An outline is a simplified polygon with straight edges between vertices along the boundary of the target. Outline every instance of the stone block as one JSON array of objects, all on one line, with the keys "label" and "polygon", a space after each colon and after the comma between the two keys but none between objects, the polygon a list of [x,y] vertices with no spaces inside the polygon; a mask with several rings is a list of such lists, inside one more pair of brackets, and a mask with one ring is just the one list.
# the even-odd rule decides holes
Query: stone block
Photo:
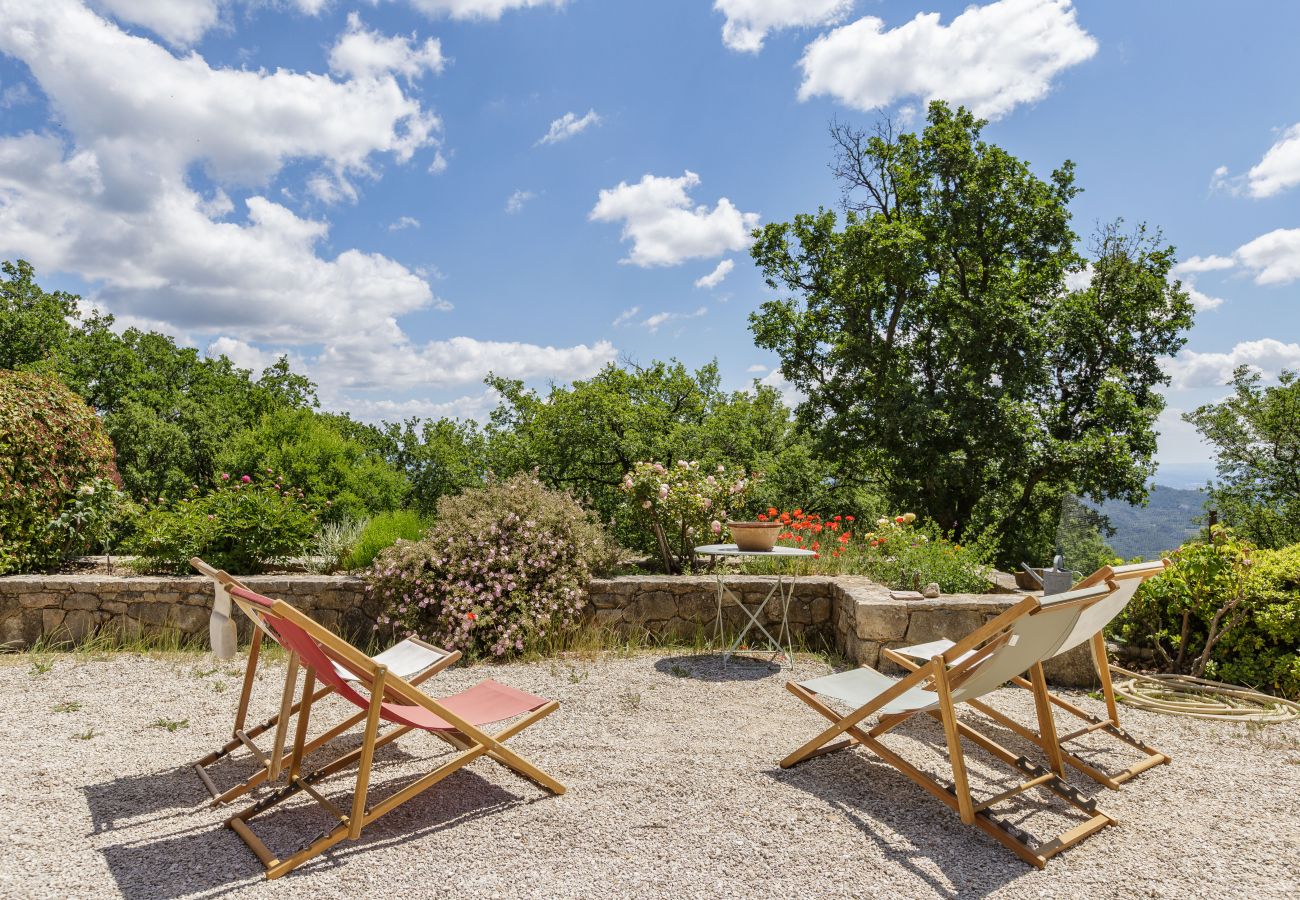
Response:
[{"label": "stone block", "polygon": [[103,601],[99,595],[80,592],[68,594],[63,600],[62,607],[66,610],[94,610],[102,607]]},{"label": "stone block", "polygon": [[65,635],[59,633],[66,614],[62,609],[41,609],[40,614],[41,631],[45,635],[53,638],[66,639]]},{"label": "stone block", "polygon": [[190,606],[178,606],[173,609],[170,621],[184,636],[207,635],[209,626],[210,610]]},{"label": "stone block", "polygon": [[863,665],[877,667],[879,659],[880,642],[860,639],[851,634],[846,637],[844,654],[847,659],[857,665]]},{"label": "stone block", "polygon": [[922,643],[940,639],[957,640],[979,627],[987,620],[986,611],[975,609],[913,609],[911,613],[905,636],[908,644]]},{"label": "stone block", "polygon": [[67,612],[62,623],[62,627],[68,638],[75,643],[81,643],[94,634],[96,627],[99,623],[99,618],[94,612],[84,609],[74,609]]},{"label": "stone block", "polygon": [[45,591],[39,592],[23,592],[18,594],[19,605],[24,608],[35,609],[58,606],[63,593]]},{"label": "stone block", "polygon": [[904,638],[908,631],[909,619],[909,610],[901,604],[859,601],[856,605],[854,630],[858,639],[882,642]]},{"label": "stone block", "polygon": [[621,608],[610,609],[600,608],[592,611],[591,620],[595,626],[602,627],[615,628],[621,626],[624,622],[624,610]]},{"label": "stone block", "polygon": [[172,603],[154,602],[152,598],[129,604],[128,611],[128,617],[136,624],[143,626],[162,626],[168,623],[172,608]]},{"label": "stone block", "polygon": [[631,620],[649,623],[666,621],[674,617],[677,613],[677,601],[671,593],[664,591],[654,591],[642,595],[633,602],[627,609],[627,617]]}]

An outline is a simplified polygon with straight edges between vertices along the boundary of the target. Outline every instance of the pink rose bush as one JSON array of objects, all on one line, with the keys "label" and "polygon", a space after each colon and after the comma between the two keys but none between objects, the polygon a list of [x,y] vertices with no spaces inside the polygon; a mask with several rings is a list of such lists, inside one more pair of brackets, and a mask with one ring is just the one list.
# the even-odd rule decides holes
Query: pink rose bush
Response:
[{"label": "pink rose bush", "polygon": [[435,523],[420,541],[401,541],[381,553],[364,576],[367,591],[381,602],[376,628],[416,637],[475,656],[500,657],[520,652],[547,635],[574,626],[586,602],[586,590],[593,573],[612,566],[617,551],[598,522],[569,494],[549,490],[531,475],[520,475],[439,500]]},{"label": "pink rose bush", "polygon": [[721,465],[709,467],[694,461],[681,460],[672,465],[649,461],[639,462],[623,477],[620,486],[626,495],[628,504],[647,523],[654,535],[665,571],[679,575],[694,561],[694,546],[722,540],[729,509],[741,509],[747,493],[761,477],[756,473],[746,473],[743,469]]}]

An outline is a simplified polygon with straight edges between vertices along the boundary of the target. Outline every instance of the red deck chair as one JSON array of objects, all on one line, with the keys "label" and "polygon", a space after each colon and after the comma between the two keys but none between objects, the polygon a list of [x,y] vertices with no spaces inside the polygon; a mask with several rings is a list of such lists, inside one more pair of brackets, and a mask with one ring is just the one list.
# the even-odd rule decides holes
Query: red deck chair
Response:
[{"label": "red deck chair", "polygon": [[[254,624],[231,740],[193,763],[194,769],[213,798],[212,806],[221,805],[239,797],[266,781],[278,779],[282,767],[287,761],[285,750],[290,720],[303,703],[295,697],[299,664],[298,656],[290,650],[280,706],[276,714],[257,724],[248,727],[246,721],[264,635],[278,642],[277,636],[265,627],[256,613],[256,606],[245,601],[236,603]],[[419,684],[449,667],[461,657],[459,651],[448,651],[415,638],[406,638],[373,658],[375,662],[388,666],[389,672]],[[229,591],[232,587],[248,588],[232,576],[196,557],[190,560],[192,566],[212,579],[217,593],[213,608],[212,647],[219,659],[235,655],[237,642]],[[224,790],[217,786],[207,768],[242,748],[252,754],[261,765],[249,778]],[[365,718],[365,712],[361,712],[305,744],[304,755],[309,755],[320,747],[349,730]],[[258,737],[274,727],[274,752],[265,751],[255,742]],[[311,696],[314,703],[334,690],[325,683]],[[350,671],[336,667],[342,677],[351,678]]]},{"label": "red deck chair", "polygon": [[[283,601],[267,598],[239,585],[230,587],[230,597],[257,617],[307,668],[293,747],[288,757],[288,783],[226,820],[265,865],[268,879],[281,876],[345,839],[359,839],[363,827],[423,792],[474,759],[485,755],[557,796],[566,790],[562,784],[512,751],[502,743],[556,710],[559,704],[487,679],[461,693],[434,699]],[[452,759],[387,798],[367,808],[368,785],[375,750],[413,730],[427,731],[460,751]],[[364,711],[365,729],[361,746],[306,774],[302,772],[308,723],[317,679]],[[340,821],[337,826],[282,860],[278,857],[249,828],[248,821],[302,790]],[[350,810],[343,810],[315,789],[317,782],[358,762],[355,789]],[[503,731],[488,735],[480,726],[515,718]],[[381,736],[377,735],[381,719],[398,726]],[[340,675],[339,668],[351,673],[350,679]]]}]

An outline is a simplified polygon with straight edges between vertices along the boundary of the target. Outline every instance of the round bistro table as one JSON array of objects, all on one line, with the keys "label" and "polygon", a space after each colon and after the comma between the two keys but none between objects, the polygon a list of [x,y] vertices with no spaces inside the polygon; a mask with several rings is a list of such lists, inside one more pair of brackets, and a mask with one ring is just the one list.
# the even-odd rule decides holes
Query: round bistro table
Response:
[{"label": "round bistro table", "polygon": [[[745,613],[749,620],[740,633],[723,653],[724,666],[735,653],[751,629],[756,628],[766,637],[774,654],[773,661],[782,655],[793,670],[794,662],[791,631],[789,627],[788,612],[797,577],[793,572],[787,575],[783,568],[777,568],[776,582],[761,603],[751,609],[726,585],[724,568],[717,565],[717,623],[715,639],[721,641],[723,634],[723,601],[728,598]],[[741,550],[734,544],[714,544],[695,547],[696,554],[715,558],[769,558],[784,559],[812,557],[816,554],[811,550],[779,546],[770,551],[753,551]],[[774,596],[778,597],[781,608],[781,621],[777,636],[773,637],[757,616]],[[784,648],[780,639],[783,634],[785,638]]]}]

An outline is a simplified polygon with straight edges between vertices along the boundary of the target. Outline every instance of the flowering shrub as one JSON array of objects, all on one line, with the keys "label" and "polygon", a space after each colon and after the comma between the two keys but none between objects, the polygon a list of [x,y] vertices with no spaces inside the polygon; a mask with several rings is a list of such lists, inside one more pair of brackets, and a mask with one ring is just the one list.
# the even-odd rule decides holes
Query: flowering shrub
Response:
[{"label": "flowering shrub", "polygon": [[94,411],[57,380],[31,373],[0,370],[0,572],[25,571],[57,562],[64,548],[64,536],[47,525],[58,517],[79,486],[98,477],[117,481],[113,447]]},{"label": "flowering shrub", "polygon": [[[827,518],[798,509],[789,513],[771,507],[758,519],[780,521],[787,527],[779,536],[779,544],[814,551],[815,555],[804,567],[809,573],[863,575],[892,588],[911,590],[932,582],[938,583],[941,591],[952,593],[980,593],[989,589],[987,554],[982,548],[952,543],[934,524],[920,524],[913,513],[877,519],[873,531],[859,532],[853,515],[838,515]],[[753,572],[772,566],[762,562],[749,565]]]},{"label": "flowering shrub", "polygon": [[304,500],[302,491],[281,483],[270,470],[259,476],[221,474],[207,493],[194,484],[188,497],[174,503],[142,501],[145,509],[131,545],[140,556],[136,567],[148,571],[182,574],[190,571],[188,559],[198,555],[213,565],[235,574],[256,574],[270,562],[307,553],[316,530],[317,514]]},{"label": "flowering shrub", "polygon": [[367,591],[379,598],[382,610],[375,625],[474,655],[500,656],[524,650],[532,641],[574,624],[585,602],[585,591],[593,573],[613,564],[614,547],[597,521],[568,494],[549,490],[531,475],[519,475],[439,500],[436,521],[420,542],[401,540],[381,553],[364,576]]},{"label": "flowering shrub", "polygon": [[107,557],[113,535],[139,511],[129,498],[111,479],[95,478],[80,486],[71,500],[65,504],[59,515],[48,523],[48,527],[61,537],[63,544],[62,555],[66,558],[93,548],[101,548]]},{"label": "flowering shrub", "polygon": [[665,571],[679,575],[693,562],[695,545],[725,540],[725,525],[730,511],[739,510],[749,489],[761,477],[756,473],[747,475],[744,470],[720,465],[713,469],[702,468],[698,462],[683,460],[672,466],[656,462],[639,462],[623,478],[621,486],[629,502],[651,526]]}]

